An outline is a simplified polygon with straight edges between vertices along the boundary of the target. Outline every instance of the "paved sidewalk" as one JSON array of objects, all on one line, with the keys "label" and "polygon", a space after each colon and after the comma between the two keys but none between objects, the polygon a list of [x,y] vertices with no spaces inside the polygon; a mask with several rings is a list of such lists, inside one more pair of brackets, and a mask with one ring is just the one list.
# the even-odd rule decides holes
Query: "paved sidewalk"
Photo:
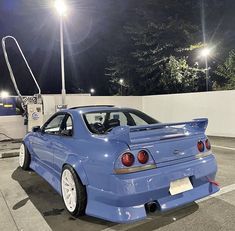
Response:
[{"label": "paved sidewalk", "polygon": [[[30,231],[37,230],[46,231],[50,231],[51,229],[46,222],[40,213],[29,199],[28,195],[26,193],[23,189],[18,182],[12,179],[12,174],[15,168],[16,164],[12,161],[12,158],[0,160],[1,167],[0,182],[1,182],[0,187],[0,231]],[[8,168],[12,165],[11,170]],[[30,172],[27,173],[30,174]]]},{"label": "paved sidewalk", "polygon": [[21,140],[13,140],[11,141],[0,141],[0,159],[3,158],[14,157],[19,155],[19,149],[21,144]]}]

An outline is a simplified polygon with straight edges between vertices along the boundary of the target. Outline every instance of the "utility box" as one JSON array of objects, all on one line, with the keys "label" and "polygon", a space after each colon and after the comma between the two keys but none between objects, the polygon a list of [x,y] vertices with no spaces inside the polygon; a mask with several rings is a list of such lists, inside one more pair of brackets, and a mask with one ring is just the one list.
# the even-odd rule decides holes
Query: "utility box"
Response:
[{"label": "utility box", "polygon": [[42,104],[29,104],[27,105],[28,121],[28,132],[32,131],[32,128],[36,126],[40,126],[40,128],[43,124],[43,111]]}]

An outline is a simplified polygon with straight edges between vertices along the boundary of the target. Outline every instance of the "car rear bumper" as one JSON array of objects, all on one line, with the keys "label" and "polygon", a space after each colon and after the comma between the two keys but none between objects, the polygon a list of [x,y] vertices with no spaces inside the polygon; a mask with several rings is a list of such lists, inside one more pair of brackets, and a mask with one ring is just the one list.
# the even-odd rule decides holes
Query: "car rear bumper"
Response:
[{"label": "car rear bumper", "polygon": [[[89,185],[87,186],[88,202],[86,212],[87,214],[108,220],[120,223],[131,222],[142,219],[146,217],[146,213],[145,204],[151,202],[156,202],[160,210],[164,211],[175,208],[207,196],[219,191],[219,187],[209,182],[209,179],[214,180],[217,169],[216,161],[213,155],[211,155],[205,158],[170,166],[135,173],[119,175],[110,175],[110,190],[106,190],[95,188]],[[169,194],[170,183],[175,180],[184,178],[188,176],[193,186],[193,189],[173,196]]]}]

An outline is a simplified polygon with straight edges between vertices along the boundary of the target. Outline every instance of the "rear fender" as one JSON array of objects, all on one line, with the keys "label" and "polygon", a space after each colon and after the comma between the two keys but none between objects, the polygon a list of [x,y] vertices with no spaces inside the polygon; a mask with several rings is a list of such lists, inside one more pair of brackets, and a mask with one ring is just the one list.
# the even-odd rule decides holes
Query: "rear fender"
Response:
[{"label": "rear fender", "polygon": [[82,162],[84,161],[86,161],[76,155],[69,155],[68,159],[67,159],[65,164],[64,165],[68,164],[68,165],[72,166],[78,175],[83,185],[88,185],[88,179],[85,171],[83,167]]}]

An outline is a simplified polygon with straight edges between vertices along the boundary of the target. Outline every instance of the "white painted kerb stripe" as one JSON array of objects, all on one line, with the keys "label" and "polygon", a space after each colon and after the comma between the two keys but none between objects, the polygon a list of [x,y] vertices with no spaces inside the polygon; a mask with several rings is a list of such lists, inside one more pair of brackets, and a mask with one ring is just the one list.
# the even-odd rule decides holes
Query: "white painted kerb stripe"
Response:
[{"label": "white painted kerb stripe", "polygon": [[235,148],[222,146],[212,145],[212,147],[217,148],[226,149],[227,150],[231,150],[235,151]]}]

